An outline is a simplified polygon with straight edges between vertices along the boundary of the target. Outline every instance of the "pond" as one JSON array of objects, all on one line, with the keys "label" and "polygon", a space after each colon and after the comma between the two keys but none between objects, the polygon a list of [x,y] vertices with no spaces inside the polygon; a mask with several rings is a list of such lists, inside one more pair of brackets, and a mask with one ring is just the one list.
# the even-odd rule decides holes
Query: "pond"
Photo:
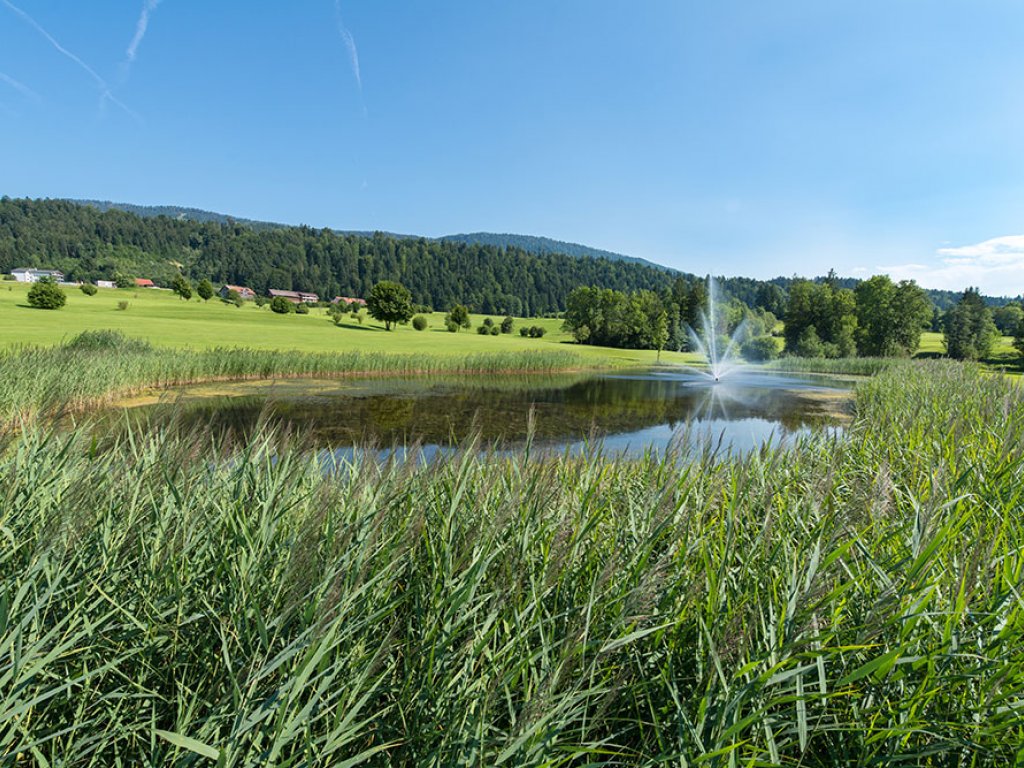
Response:
[{"label": "pond", "polygon": [[368,446],[384,455],[416,445],[426,459],[463,443],[468,436],[479,435],[483,447],[500,451],[517,451],[530,441],[531,450],[577,453],[598,444],[605,455],[637,456],[651,450],[661,452],[684,440],[691,444],[709,441],[724,452],[746,452],[770,441],[778,443],[813,430],[841,430],[852,409],[851,384],[833,379],[771,373],[752,368],[742,369],[719,383],[684,368],[662,368],[640,371],[542,376],[407,378],[322,380],[298,379],[195,386],[171,390],[122,404],[133,423],[166,424],[244,437],[266,422],[283,428],[316,448],[348,454]]}]

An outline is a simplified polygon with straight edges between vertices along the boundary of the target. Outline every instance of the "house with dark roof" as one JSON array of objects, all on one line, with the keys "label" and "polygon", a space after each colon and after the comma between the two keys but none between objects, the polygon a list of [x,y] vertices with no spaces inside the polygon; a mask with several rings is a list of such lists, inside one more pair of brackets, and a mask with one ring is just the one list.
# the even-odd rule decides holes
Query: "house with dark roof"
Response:
[{"label": "house with dark roof", "polygon": [[272,289],[268,291],[271,298],[284,298],[293,303],[298,304],[304,303],[311,304],[316,304],[319,300],[319,296],[315,293],[299,291],[289,291]]}]

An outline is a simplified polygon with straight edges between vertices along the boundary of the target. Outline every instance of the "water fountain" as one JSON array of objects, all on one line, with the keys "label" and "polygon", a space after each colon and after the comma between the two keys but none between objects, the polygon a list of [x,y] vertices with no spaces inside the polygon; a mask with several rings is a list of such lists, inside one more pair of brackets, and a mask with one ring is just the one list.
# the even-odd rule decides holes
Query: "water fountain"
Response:
[{"label": "water fountain", "polygon": [[708,305],[706,311],[701,311],[700,315],[703,337],[692,327],[688,328],[693,349],[705,359],[708,369],[693,369],[717,383],[741,366],[738,350],[745,333],[745,321],[740,324],[728,339],[724,349],[720,351],[721,342],[718,330],[719,323],[716,310],[717,285],[713,277],[709,276],[707,280]]}]

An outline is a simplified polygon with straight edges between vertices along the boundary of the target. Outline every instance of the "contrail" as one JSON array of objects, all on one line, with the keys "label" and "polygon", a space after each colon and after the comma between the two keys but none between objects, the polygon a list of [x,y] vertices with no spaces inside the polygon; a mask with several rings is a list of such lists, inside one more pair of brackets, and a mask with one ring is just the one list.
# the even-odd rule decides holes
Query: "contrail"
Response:
[{"label": "contrail", "polygon": [[64,47],[37,22],[27,13],[7,0],[0,0],[7,7],[19,16],[47,39],[56,50],[77,64],[91,76],[101,90],[102,98],[110,101],[135,119],[141,122],[141,117],[113,95],[107,82],[92,68],[76,55]]},{"label": "contrail", "polygon": [[27,86],[2,72],[0,72],[0,81],[5,82],[6,83],[26,96],[37,102],[41,101],[41,97]]},{"label": "contrail", "polygon": [[362,91],[361,75],[357,48],[353,37],[350,32],[345,26],[342,19],[341,10],[341,4],[340,0],[335,0],[335,8],[336,22],[339,33],[347,49],[350,59],[351,66],[360,92]]},{"label": "contrail", "polygon": [[126,54],[128,64],[132,63],[136,58],[137,50],[145,35],[148,27],[150,14],[157,8],[162,0],[145,0],[136,28],[135,33],[127,49]]}]

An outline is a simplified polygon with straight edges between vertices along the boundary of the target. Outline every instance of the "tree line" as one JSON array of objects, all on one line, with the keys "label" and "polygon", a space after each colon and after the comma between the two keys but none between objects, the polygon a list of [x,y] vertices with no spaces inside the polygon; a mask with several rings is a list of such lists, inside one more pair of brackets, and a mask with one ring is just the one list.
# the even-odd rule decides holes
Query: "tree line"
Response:
[{"label": "tree line", "polygon": [[736,337],[742,355],[753,362],[771,359],[781,353],[774,337],[781,334],[782,352],[792,356],[829,358],[864,357],[909,357],[917,351],[925,330],[942,331],[946,354],[956,359],[975,360],[988,358],[1001,335],[1014,336],[1016,349],[1024,356],[1024,307],[1017,301],[992,309],[975,288],[968,288],[946,312],[939,311],[930,301],[927,292],[913,281],[896,282],[881,274],[855,284],[853,289],[843,287],[835,280],[792,282],[779,317],[761,307],[750,307],[735,296],[724,296],[706,326],[702,319],[710,309],[704,281],[678,278],[670,290],[625,292],[597,286],[580,287],[569,293],[563,327],[578,343],[627,348],[689,351],[697,345],[693,335],[704,336],[709,332],[721,336],[717,346],[723,350],[731,337]]}]

